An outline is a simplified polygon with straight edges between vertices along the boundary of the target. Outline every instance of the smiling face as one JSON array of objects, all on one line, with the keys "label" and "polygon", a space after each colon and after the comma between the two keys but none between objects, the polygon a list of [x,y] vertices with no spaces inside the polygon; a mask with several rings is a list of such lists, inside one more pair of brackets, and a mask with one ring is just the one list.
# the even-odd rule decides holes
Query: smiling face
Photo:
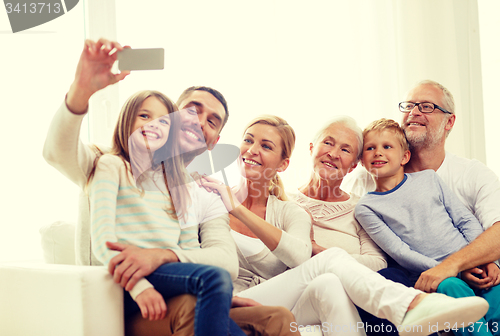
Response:
[{"label": "smiling face", "polygon": [[166,106],[162,104],[158,98],[152,96],[144,100],[135,118],[132,128],[131,140],[132,140],[137,144],[142,144],[137,148],[148,148],[152,153],[164,145],[167,141],[170,130],[170,118],[168,115],[169,112]]},{"label": "smiling face", "polygon": [[200,142],[206,143],[206,148],[212,149],[218,141],[224,118],[225,118],[225,111],[224,107],[213,95],[208,92],[199,90],[195,90],[180,102],[179,109],[189,109],[193,113],[182,113],[181,120],[180,145],[183,152],[191,152],[200,148]]},{"label": "smiling face", "polygon": [[270,180],[275,176],[276,172],[283,172],[287,167],[289,162],[289,158],[283,159],[283,141],[276,127],[270,125],[258,123],[248,128],[245,133],[240,148],[240,156],[238,161],[244,177],[251,180]]},{"label": "smiling face", "polygon": [[[202,153],[207,149],[207,145],[205,141],[205,137],[198,119],[198,113],[194,107],[189,107],[179,111],[180,128],[179,133],[179,141],[181,153],[190,153],[193,157],[198,155]],[[186,158],[189,162],[189,158],[185,156],[185,160]]]},{"label": "smiling face", "polygon": [[[433,147],[441,143],[444,145],[446,134],[453,127],[455,119],[455,115],[449,115],[437,109],[431,113],[421,113],[416,105],[410,113],[404,113],[401,125],[405,132],[409,143],[415,148],[424,147]],[[416,86],[408,95],[407,100],[414,103],[429,102],[436,104],[442,107],[444,106],[443,99],[443,91],[436,86],[428,84]]]},{"label": "smiling face", "polygon": [[389,130],[375,131],[377,130],[365,133],[364,140],[362,162],[363,166],[373,175],[377,178],[391,177],[399,173],[403,175],[403,167],[409,160],[410,156],[410,152],[403,149],[399,140],[393,131]]},{"label": "smiling face", "polygon": [[314,171],[321,179],[335,181],[342,180],[344,176],[355,168],[357,163],[357,156],[358,140],[355,132],[341,123],[335,123],[325,130],[315,143],[310,145],[310,151],[313,161],[313,167]]}]

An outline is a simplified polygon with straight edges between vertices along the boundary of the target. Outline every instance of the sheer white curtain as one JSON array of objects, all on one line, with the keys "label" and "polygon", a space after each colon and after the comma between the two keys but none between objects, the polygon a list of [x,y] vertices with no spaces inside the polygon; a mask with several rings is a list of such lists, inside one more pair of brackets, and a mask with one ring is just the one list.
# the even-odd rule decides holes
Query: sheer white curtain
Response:
[{"label": "sheer white curtain", "polygon": [[477,2],[473,0],[460,1],[446,0],[422,0],[418,1],[393,1],[396,24],[396,40],[398,56],[398,81],[401,89],[407,89],[420,79],[432,79],[441,83],[449,89],[455,97],[456,105],[457,122],[447,141],[447,149],[454,153],[464,157],[475,158],[485,162],[486,158],[484,146],[484,127],[479,30]]},{"label": "sheer white curtain", "polygon": [[500,123],[500,111],[498,107],[500,85],[498,83],[498,78],[500,78],[500,46],[498,43],[498,36],[500,36],[500,22],[498,19],[498,13],[500,13],[500,2],[496,0],[480,0],[478,4],[479,10],[480,33],[481,43],[481,63],[483,78],[483,85],[485,129],[487,161],[487,166],[494,170],[498,177],[500,174],[500,157],[498,154],[498,143],[499,137],[498,126]]},{"label": "sheer white curtain", "polygon": [[[306,3],[299,1],[263,0],[245,4],[232,1],[215,1],[167,2],[159,1],[146,1],[139,6],[133,1],[116,1],[116,35],[120,42],[135,47],[162,47],[166,49],[165,71],[136,72],[120,85],[119,106],[132,92],[147,88],[159,89],[175,100],[183,89],[192,85],[208,85],[220,90],[229,102],[230,119],[221,136],[221,142],[238,144],[245,124],[258,114],[269,113],[284,117],[294,128],[297,134],[297,146],[289,170],[282,175],[290,188],[303,182],[308,172],[308,145],[315,131],[334,115],[345,114],[354,117],[362,128],[376,118],[387,117],[400,120],[397,104],[412,85],[423,79],[433,79],[448,87],[455,96],[457,104],[457,123],[447,142],[447,148],[456,154],[485,161],[483,112],[477,5],[476,1],[431,0],[409,1],[387,0],[315,1]],[[91,24],[100,24],[89,17]],[[95,1],[103,6],[109,2]]]}]

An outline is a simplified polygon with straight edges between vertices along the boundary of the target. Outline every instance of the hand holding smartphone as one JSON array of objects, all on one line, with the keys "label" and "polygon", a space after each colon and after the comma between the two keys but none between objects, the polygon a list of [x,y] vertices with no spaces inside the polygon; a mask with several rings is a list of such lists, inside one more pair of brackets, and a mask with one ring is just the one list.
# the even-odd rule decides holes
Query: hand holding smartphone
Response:
[{"label": "hand holding smartphone", "polygon": [[127,48],[117,53],[118,69],[121,71],[146,70],[159,70],[164,69],[164,48],[134,49]]}]

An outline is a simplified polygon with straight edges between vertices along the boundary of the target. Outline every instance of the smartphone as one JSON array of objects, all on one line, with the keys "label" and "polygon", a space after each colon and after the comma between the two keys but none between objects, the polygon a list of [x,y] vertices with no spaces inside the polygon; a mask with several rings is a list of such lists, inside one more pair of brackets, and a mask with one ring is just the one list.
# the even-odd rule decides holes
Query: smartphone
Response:
[{"label": "smartphone", "polygon": [[139,70],[157,70],[164,69],[164,48],[135,49],[131,49],[127,48],[122,50],[117,53],[118,69],[121,71],[128,70],[126,71]]}]

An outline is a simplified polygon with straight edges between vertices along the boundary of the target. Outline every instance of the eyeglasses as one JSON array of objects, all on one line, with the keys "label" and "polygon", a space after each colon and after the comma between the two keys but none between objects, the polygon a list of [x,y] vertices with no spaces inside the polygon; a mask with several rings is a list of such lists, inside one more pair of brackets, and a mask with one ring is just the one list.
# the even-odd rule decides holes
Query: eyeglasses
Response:
[{"label": "eyeglasses", "polygon": [[438,109],[445,113],[452,114],[452,113],[437,105],[438,104],[428,103],[430,102],[415,103],[406,101],[404,102],[399,103],[399,110],[404,113],[408,113],[412,111],[413,110],[416,105],[421,113],[431,113],[436,109]]}]

